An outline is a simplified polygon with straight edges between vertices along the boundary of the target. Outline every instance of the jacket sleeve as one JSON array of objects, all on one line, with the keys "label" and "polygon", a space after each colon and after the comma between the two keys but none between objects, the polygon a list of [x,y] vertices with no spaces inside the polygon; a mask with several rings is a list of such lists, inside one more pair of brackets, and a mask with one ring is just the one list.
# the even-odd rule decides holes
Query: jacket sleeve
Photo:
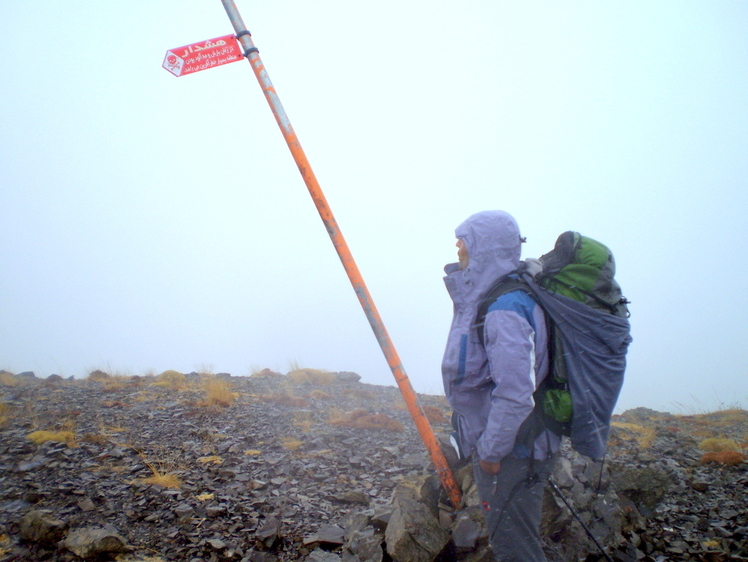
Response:
[{"label": "jacket sleeve", "polygon": [[477,451],[479,458],[491,462],[499,462],[512,451],[519,427],[531,412],[534,406],[533,395],[536,386],[535,367],[535,331],[526,313],[512,306],[489,311],[486,317],[484,331],[486,352],[492,381],[495,385],[492,391],[490,408],[485,429],[477,442]]}]

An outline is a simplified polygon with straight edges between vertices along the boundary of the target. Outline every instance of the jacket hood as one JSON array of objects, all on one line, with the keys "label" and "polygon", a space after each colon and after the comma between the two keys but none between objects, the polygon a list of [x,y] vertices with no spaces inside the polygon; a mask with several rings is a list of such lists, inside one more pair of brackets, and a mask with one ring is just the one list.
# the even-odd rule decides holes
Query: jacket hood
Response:
[{"label": "jacket hood", "polygon": [[454,236],[464,241],[468,252],[469,262],[465,270],[459,270],[458,264],[450,264],[445,267],[447,285],[454,298],[461,296],[458,300],[473,301],[482,298],[498,279],[514,271],[519,267],[521,252],[521,238],[519,228],[514,218],[504,211],[484,211],[472,215],[456,228]]}]

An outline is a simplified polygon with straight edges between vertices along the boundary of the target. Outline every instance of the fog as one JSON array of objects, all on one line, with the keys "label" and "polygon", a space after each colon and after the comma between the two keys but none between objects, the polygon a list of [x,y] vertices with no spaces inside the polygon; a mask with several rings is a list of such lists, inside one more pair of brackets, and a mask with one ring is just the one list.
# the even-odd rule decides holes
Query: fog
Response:
[{"label": "fog", "polygon": [[[536,257],[551,249],[559,233],[573,229],[606,243],[615,253],[619,282],[630,302],[633,342],[618,411],[639,406],[684,413],[747,405],[748,389],[743,351],[748,347],[746,280],[748,105],[748,5],[742,2],[696,3],[655,2],[550,4],[546,3],[395,1],[373,3],[280,1],[237,3],[417,392],[441,393],[440,361],[451,316],[451,303],[442,284],[443,265],[456,259],[454,228],[476,210],[501,209],[514,214],[526,238],[525,257]],[[233,32],[220,1],[40,2],[0,4],[0,361],[0,369],[84,378],[92,368],[131,376],[171,369],[249,374],[265,367],[284,372],[295,366],[359,373],[367,384],[395,383],[247,61],[176,78],[160,66],[168,49]]]}]

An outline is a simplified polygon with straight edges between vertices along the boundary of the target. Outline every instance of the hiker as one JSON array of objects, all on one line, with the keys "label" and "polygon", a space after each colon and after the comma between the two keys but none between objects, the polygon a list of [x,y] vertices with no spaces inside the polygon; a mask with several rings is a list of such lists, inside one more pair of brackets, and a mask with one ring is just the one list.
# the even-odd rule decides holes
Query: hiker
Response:
[{"label": "hiker", "polygon": [[471,216],[456,229],[458,262],[446,265],[444,281],[454,304],[454,314],[442,365],[444,389],[452,408],[459,447],[463,454],[472,458],[474,475],[496,561],[545,562],[539,532],[543,491],[559,447],[560,437],[544,428],[534,440],[520,435],[528,432],[526,423],[521,433],[519,429],[534,409],[533,393],[549,371],[546,323],[543,311],[526,292],[515,290],[500,296],[488,309],[481,339],[476,328],[476,318],[481,302],[498,280],[512,274],[520,265],[522,239],[515,219],[504,211],[484,211]]}]

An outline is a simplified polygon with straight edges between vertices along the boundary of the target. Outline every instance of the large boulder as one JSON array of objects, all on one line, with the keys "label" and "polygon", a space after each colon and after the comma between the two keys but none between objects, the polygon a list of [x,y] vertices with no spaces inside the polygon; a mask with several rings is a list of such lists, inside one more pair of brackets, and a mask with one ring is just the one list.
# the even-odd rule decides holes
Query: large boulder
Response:
[{"label": "large boulder", "polygon": [[621,464],[617,463],[612,466],[614,487],[620,493],[632,500],[642,514],[648,515],[652,513],[654,508],[662,501],[666,494],[670,485],[671,479],[668,473],[660,467],[654,464],[641,466],[632,464]]},{"label": "large boulder", "polygon": [[47,510],[31,510],[20,520],[19,534],[24,540],[44,544],[53,544],[61,540],[65,534],[68,526],[65,522],[54,517],[51,511]]},{"label": "large boulder", "polygon": [[423,476],[418,476],[403,480],[395,490],[392,500],[393,511],[385,532],[387,552],[395,562],[432,562],[446,546],[450,538],[448,532],[440,526],[437,514],[438,489],[431,478]]},{"label": "large boulder", "polygon": [[88,528],[83,528],[72,531],[68,534],[63,543],[66,548],[81,558],[86,558],[95,556],[122,553],[130,551],[131,547],[126,543],[125,539],[116,532],[107,529],[90,527]]}]

